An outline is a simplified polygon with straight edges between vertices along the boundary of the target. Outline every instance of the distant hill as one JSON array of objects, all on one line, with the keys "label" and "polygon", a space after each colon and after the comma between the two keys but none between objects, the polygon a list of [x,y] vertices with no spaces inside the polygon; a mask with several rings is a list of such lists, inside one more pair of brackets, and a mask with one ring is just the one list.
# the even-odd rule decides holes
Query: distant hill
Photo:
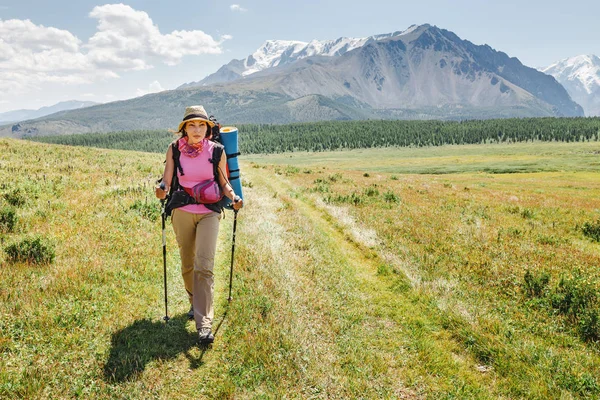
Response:
[{"label": "distant hill", "polygon": [[600,116],[600,58],[594,55],[581,55],[559,61],[545,68],[540,69],[543,72],[553,76],[563,85],[570,95],[572,99],[582,106],[586,116]]},{"label": "distant hill", "polygon": [[0,135],[21,137],[34,135],[116,131],[139,129],[164,129],[176,127],[186,105],[200,104],[226,124],[306,122],[324,120],[405,119],[481,119],[514,117],[583,116],[583,109],[570,98],[567,92],[553,77],[523,65],[520,61],[485,45],[479,46],[460,38],[451,32],[427,24],[412,27],[403,32],[347,42],[335,51],[323,52],[319,55],[291,57],[296,53],[278,48],[256,72],[239,75],[228,81],[202,86],[192,86],[79,110],[67,111],[24,123],[0,127]]},{"label": "distant hill", "polygon": [[62,111],[82,108],[98,104],[100,103],[89,101],[82,101],[72,100],[57,103],[57,104],[40,108],[36,110],[24,109],[17,110],[0,113],[0,123],[11,123],[38,118],[58,112]]}]

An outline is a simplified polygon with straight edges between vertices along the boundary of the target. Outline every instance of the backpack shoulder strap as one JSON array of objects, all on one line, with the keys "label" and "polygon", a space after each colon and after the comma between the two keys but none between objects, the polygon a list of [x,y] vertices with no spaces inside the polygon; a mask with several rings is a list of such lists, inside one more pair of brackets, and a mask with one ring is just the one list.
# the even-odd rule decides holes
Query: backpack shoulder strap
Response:
[{"label": "backpack shoulder strap", "polygon": [[174,141],[171,146],[172,151],[172,155],[174,163],[173,174],[171,182],[171,194],[174,190],[178,190],[180,189],[179,185],[179,181],[177,171],[179,170],[180,174],[184,176],[183,170],[180,163],[180,156],[181,152],[178,148],[177,141]]},{"label": "backpack shoulder strap", "polygon": [[[215,182],[219,183],[219,164],[222,156],[224,152],[224,147],[222,144],[213,141],[214,145],[213,149],[212,156],[209,160],[213,165],[213,174]],[[222,199],[220,202],[212,204],[205,204],[205,207],[215,212],[219,213],[223,213]]]},{"label": "backpack shoulder strap", "polygon": [[177,141],[174,141],[171,146],[172,148],[173,159],[175,167],[174,170],[175,175],[178,169],[180,174],[180,175],[184,175],[184,173],[182,167],[180,163],[180,157],[181,153],[178,147],[178,145]]},{"label": "backpack shoulder strap", "polygon": [[224,152],[224,146],[221,144],[217,142],[213,142],[214,144],[212,155],[210,161],[213,165],[213,172],[214,178],[216,182],[219,182],[219,168],[218,170],[219,165],[222,155]]}]

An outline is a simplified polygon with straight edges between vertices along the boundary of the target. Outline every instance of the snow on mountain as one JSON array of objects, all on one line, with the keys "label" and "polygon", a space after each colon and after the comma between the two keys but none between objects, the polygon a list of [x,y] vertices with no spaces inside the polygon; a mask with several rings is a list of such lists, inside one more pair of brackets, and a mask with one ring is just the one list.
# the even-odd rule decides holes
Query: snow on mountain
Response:
[{"label": "snow on mountain", "polygon": [[594,55],[581,55],[559,61],[545,68],[539,69],[545,73],[551,75],[560,83],[565,87],[572,99],[582,106],[587,116],[600,116],[600,58]]},{"label": "snow on mountain", "polygon": [[338,56],[372,42],[410,33],[419,26],[414,25],[402,32],[396,32],[371,36],[362,38],[351,38],[343,37],[333,40],[313,40],[309,42],[281,40],[268,40],[252,54],[242,60],[233,60],[199,82],[193,82],[182,85],[178,88],[202,86],[230,81],[251,75],[257,72],[270,68],[291,63],[304,58],[314,56]]},{"label": "snow on mountain", "polygon": [[243,77],[264,69],[276,66],[280,63],[284,54],[288,57],[296,57],[299,52],[306,47],[308,43],[299,41],[271,40],[267,40],[258,50],[244,60],[244,67],[246,68],[242,73]]},{"label": "snow on mountain", "polygon": [[361,38],[351,38],[343,37],[333,40],[313,40],[307,43],[300,41],[270,40],[266,41],[260,48],[246,59],[244,64],[248,68],[241,74],[244,76],[269,68],[295,61],[304,58],[312,56],[338,56],[357,48],[361,47],[370,42],[404,34],[408,34],[419,26],[413,25],[403,32],[396,32],[388,34],[377,35]]},{"label": "snow on mountain", "polygon": [[564,80],[572,81],[577,80],[581,82],[583,89],[589,94],[593,93],[600,85],[600,58],[594,55],[582,55],[574,57],[568,58],[555,63],[548,67],[541,69],[542,72],[552,75],[559,81]]}]

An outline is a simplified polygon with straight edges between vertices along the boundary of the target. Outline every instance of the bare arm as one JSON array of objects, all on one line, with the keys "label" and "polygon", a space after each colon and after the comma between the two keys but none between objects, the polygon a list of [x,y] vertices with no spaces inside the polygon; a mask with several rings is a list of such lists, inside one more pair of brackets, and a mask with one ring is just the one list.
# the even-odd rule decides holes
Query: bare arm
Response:
[{"label": "bare arm", "polygon": [[164,199],[169,191],[171,186],[174,169],[175,168],[172,153],[172,147],[173,146],[169,145],[166,155],[166,162],[162,180],[161,184],[164,183],[164,189],[160,189],[160,185],[155,188],[155,193],[156,197],[160,199]]}]

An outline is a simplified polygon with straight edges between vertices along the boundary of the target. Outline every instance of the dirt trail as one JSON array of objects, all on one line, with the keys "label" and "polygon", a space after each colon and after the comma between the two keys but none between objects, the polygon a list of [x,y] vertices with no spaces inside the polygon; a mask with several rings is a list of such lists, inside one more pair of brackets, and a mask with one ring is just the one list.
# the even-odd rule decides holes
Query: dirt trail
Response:
[{"label": "dirt trail", "polygon": [[[266,174],[258,168],[246,173],[246,179],[252,182],[252,188],[247,189],[246,197],[248,201],[241,236],[245,243],[241,256],[245,275],[251,269],[261,290],[265,290],[275,304],[274,317],[281,334],[292,338],[296,354],[293,362],[298,364],[298,381],[292,391],[324,393],[332,397],[358,396],[365,397],[420,398],[426,392],[406,387],[428,386],[435,379],[438,386],[452,385],[451,378],[425,377],[426,364],[440,362],[452,364],[467,376],[471,375],[469,362],[452,353],[456,346],[452,339],[438,332],[426,337],[438,327],[427,327],[431,309],[419,302],[411,292],[409,281],[403,276],[377,273],[383,260],[375,251],[356,240],[352,231],[357,227],[340,220],[295,191],[293,184],[282,175]],[[468,385],[476,380],[474,374]]]}]

